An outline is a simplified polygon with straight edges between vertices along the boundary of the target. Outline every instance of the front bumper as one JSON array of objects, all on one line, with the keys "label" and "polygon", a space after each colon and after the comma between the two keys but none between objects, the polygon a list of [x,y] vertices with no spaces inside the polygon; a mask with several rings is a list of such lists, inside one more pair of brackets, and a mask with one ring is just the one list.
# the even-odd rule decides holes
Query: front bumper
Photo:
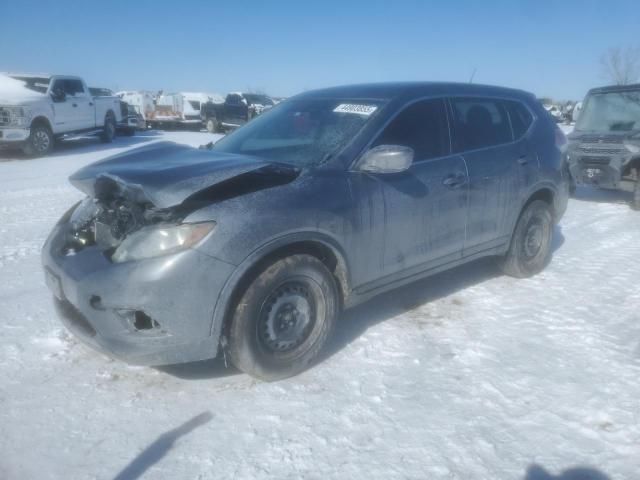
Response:
[{"label": "front bumper", "polygon": [[30,128],[6,127],[0,127],[0,143],[13,143],[24,142],[29,138],[30,134]]},{"label": "front bumper", "polygon": [[216,356],[219,338],[211,336],[213,312],[220,292],[235,267],[195,250],[188,250],[172,255],[119,264],[113,263],[95,246],[86,248],[72,255],[61,254],[65,239],[65,225],[58,225],[43,247],[42,258],[47,284],[54,295],[56,308],[64,324],[84,343],[113,357],[135,365],[165,365],[206,359]]}]

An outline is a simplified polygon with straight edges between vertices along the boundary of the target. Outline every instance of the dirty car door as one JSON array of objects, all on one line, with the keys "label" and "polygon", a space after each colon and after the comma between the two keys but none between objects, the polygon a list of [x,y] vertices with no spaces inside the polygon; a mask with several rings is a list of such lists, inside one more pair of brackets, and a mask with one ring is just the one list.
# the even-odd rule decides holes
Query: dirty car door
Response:
[{"label": "dirty car door", "polygon": [[368,214],[376,222],[371,228],[372,242],[384,238],[381,256],[376,264],[380,278],[369,287],[376,288],[378,283],[384,284],[461,257],[465,236],[465,227],[467,204],[467,175],[464,159],[460,156],[450,154],[450,143],[445,100],[441,99],[429,99],[419,101],[405,108],[383,131],[372,145],[401,145],[411,147],[415,153],[413,165],[405,172],[389,174],[362,174],[358,184],[364,192],[361,199]]},{"label": "dirty car door", "polygon": [[463,97],[451,99],[453,122],[453,143],[454,151],[462,155],[466,162],[469,175],[469,205],[467,225],[467,238],[465,244],[465,256],[493,248],[502,244],[509,239],[512,217],[513,205],[518,204],[520,185],[517,158],[519,154],[514,143],[507,113],[501,101],[496,99]]}]

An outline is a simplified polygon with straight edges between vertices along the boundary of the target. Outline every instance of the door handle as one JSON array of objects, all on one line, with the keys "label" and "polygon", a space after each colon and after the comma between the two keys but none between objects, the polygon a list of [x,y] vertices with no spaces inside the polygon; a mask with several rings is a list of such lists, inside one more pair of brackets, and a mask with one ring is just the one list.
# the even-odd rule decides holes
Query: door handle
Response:
[{"label": "door handle", "polygon": [[72,105],[74,108],[78,106],[76,105],[78,104],[74,103]]},{"label": "door handle", "polygon": [[521,165],[526,165],[528,162],[527,156],[525,155],[521,155],[517,160],[517,162]]},{"label": "door handle", "polygon": [[458,188],[466,183],[466,177],[461,174],[452,174],[445,177],[442,181],[443,185],[449,188]]},{"label": "door handle", "polygon": [[89,102],[89,106],[93,106],[95,104],[93,102]]}]

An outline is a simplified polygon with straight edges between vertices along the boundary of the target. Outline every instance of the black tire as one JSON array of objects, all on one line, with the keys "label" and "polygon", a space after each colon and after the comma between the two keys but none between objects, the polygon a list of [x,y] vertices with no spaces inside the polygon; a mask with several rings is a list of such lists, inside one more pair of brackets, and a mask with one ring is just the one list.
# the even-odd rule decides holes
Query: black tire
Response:
[{"label": "black tire", "polygon": [[116,122],[114,117],[112,113],[108,113],[105,118],[105,123],[103,128],[103,132],[101,133],[100,137],[103,143],[111,143],[114,139],[116,135]]},{"label": "black tire", "polygon": [[640,211],[640,176],[636,179],[633,194],[631,202],[631,207],[633,210]]},{"label": "black tire", "polygon": [[548,263],[551,255],[551,245],[553,230],[553,215],[550,205],[546,202],[539,200],[535,200],[526,207],[521,214],[516,225],[507,254],[499,260],[499,266],[505,274],[519,278],[524,278],[532,276],[543,270]]},{"label": "black tire", "polygon": [[23,148],[23,152],[29,157],[38,157],[47,155],[53,150],[55,141],[52,131],[46,124],[40,123],[32,126],[30,130],[30,135]]},{"label": "black tire", "polygon": [[339,312],[339,298],[335,280],[324,264],[315,257],[301,254],[281,259],[264,269],[252,282],[239,300],[227,331],[228,351],[231,362],[240,370],[262,380],[271,381],[282,379],[298,374],[309,367],[318,356],[331,332]]}]

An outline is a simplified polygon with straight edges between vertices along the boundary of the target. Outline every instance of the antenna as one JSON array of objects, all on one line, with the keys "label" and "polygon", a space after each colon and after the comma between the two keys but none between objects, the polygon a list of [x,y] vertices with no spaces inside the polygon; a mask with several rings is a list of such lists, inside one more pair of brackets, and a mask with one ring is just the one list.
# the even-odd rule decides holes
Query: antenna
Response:
[{"label": "antenna", "polygon": [[475,76],[477,69],[475,66],[474,68],[469,79],[469,83],[473,83],[473,80]]}]

